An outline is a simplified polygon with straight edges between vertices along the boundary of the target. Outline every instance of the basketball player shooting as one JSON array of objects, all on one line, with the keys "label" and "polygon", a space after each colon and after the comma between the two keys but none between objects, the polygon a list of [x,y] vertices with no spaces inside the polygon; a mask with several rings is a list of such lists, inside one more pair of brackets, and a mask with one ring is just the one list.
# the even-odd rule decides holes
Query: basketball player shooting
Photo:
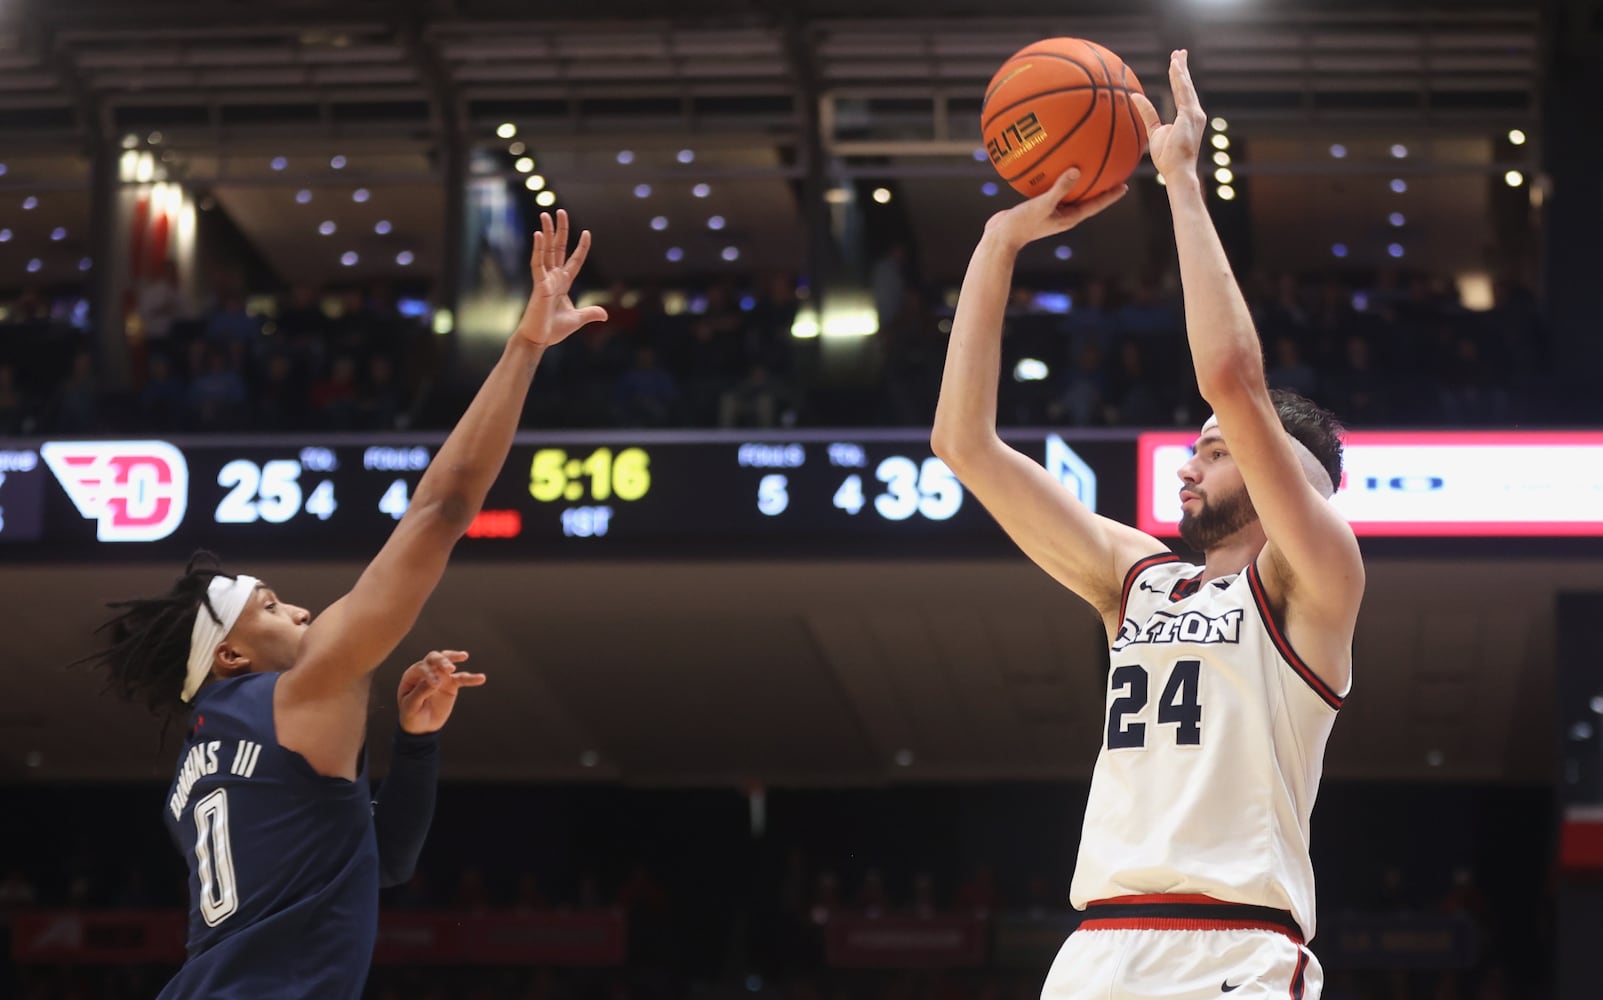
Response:
[{"label": "basketball player shooting", "polygon": [[459,690],[484,683],[484,676],[457,670],[467,653],[441,650],[412,665],[401,677],[395,763],[376,803],[371,798],[364,751],[371,676],[409,632],[505,461],[533,375],[545,351],[583,326],[607,318],[600,307],[576,309],[567,293],[588,252],[591,234],[583,232],[569,258],[567,216],[559,210],[555,223],[543,212],[532,255],[533,292],[514,334],[467,410],[428,467],[402,520],[351,590],[317,617],[284,601],[260,579],[223,574],[210,559],[196,559],[166,596],[116,603],[111,647],[89,658],[107,671],[112,689],[161,713],[191,711],[185,744],[163,816],[188,865],[190,901],[186,963],[160,997],[265,1000],[360,997],[375,944],[379,888],[409,879],[432,816],[440,729],[450,716]]},{"label": "basketball player shooting", "polygon": [[1079,174],[1071,168],[1050,191],[991,218],[971,260],[954,323],[931,444],[1027,555],[1100,613],[1111,645],[1104,741],[1095,767],[1070,898],[1085,917],[1054,961],[1042,994],[1051,1000],[1249,997],[1318,998],[1323,972],[1304,944],[1314,933],[1315,903],[1308,830],[1326,741],[1350,682],[1352,640],[1365,574],[1354,532],[1328,501],[1341,477],[1340,428],[1330,415],[1299,396],[1267,390],[1259,340],[1207,210],[1197,164],[1206,121],[1180,50],[1169,65],[1177,119],[1165,125],[1145,97],[1133,96],[1171,203],[1185,302],[1186,325],[1199,390],[1213,410],[1180,474],[1181,538],[1204,558],[1201,565],[1182,562],[1154,538],[1086,509],[1037,464],[1005,445],[994,429],[1001,329],[1015,255],[1024,245],[1071,228],[1117,201],[1122,188],[1082,204],[1059,204]]}]

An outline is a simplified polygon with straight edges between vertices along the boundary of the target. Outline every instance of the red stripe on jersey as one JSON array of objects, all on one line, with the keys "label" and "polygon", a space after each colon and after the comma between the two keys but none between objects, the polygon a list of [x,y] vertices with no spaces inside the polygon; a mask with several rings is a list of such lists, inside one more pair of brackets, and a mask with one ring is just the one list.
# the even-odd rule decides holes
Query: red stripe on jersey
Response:
[{"label": "red stripe on jersey", "polygon": [[1299,946],[1299,959],[1291,986],[1291,1000],[1304,1000],[1305,990],[1305,972],[1308,962],[1308,953]]},{"label": "red stripe on jersey", "polygon": [[1118,619],[1121,624],[1124,620],[1129,595],[1139,576],[1147,570],[1158,565],[1181,562],[1179,557],[1170,552],[1166,552],[1146,557],[1133,564],[1127,572],[1122,588]]},{"label": "red stripe on jersey", "polygon": [[1275,646],[1282,656],[1315,693],[1332,708],[1338,710],[1342,707],[1343,699],[1307,665],[1293,649],[1284,634],[1271,607],[1255,561],[1248,568],[1248,580],[1255,604]]}]

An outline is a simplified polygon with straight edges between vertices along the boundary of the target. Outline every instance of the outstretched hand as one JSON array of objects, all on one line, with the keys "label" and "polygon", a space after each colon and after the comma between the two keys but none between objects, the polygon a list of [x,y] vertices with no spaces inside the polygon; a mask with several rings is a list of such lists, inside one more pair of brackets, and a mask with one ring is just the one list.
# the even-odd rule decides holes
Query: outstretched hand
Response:
[{"label": "outstretched hand", "polygon": [[530,264],[533,286],[530,298],[516,331],[517,335],[539,346],[551,347],[589,323],[605,321],[608,317],[606,310],[598,306],[576,308],[568,293],[589,251],[592,236],[588,230],[582,231],[572,255],[568,255],[569,224],[566,211],[558,209],[554,227],[550,213],[541,212],[541,229],[535,233]]},{"label": "outstretched hand", "polygon": [[1163,123],[1156,109],[1144,95],[1136,93],[1130,95],[1148,133],[1148,152],[1155,167],[1166,180],[1190,170],[1195,171],[1201,150],[1207,119],[1189,73],[1187,50],[1181,49],[1172,52],[1169,73],[1171,90],[1175,104],[1175,121],[1169,125]]},{"label": "outstretched hand", "polygon": [[1031,242],[1063,232],[1098,214],[1119,200],[1128,190],[1127,185],[1121,185],[1094,198],[1082,202],[1065,203],[1064,198],[1081,176],[1079,168],[1071,167],[1060,176],[1049,190],[993,216],[987,224],[985,233],[999,237],[1010,249],[1016,251]]},{"label": "outstretched hand", "polygon": [[452,712],[460,688],[481,686],[487,681],[484,674],[457,671],[456,666],[470,656],[466,651],[446,650],[431,652],[421,660],[413,664],[403,673],[398,690],[399,721],[403,730],[415,736],[435,732],[442,728]]}]

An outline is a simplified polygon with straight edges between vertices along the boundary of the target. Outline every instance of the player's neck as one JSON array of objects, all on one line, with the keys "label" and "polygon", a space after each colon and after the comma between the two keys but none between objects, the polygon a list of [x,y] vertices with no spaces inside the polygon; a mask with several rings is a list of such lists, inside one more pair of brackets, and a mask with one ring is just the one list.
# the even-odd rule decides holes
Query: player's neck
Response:
[{"label": "player's neck", "polygon": [[1205,568],[1201,583],[1239,573],[1256,560],[1267,541],[1259,523],[1255,522],[1205,552]]}]

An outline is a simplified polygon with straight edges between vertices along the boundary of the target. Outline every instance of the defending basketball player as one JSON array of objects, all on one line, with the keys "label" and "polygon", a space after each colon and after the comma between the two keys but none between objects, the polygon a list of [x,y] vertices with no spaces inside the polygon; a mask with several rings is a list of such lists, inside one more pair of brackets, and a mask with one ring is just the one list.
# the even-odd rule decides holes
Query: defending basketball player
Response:
[{"label": "defending basketball player", "polygon": [[1035,563],[1098,610],[1111,643],[1106,723],[1087,808],[1070,901],[1086,915],[1055,961],[1042,995],[1053,1000],[1274,997],[1312,1000],[1319,995],[1323,972],[1304,944],[1314,934],[1314,879],[1308,851],[1310,819],[1328,735],[1350,683],[1352,638],[1365,578],[1356,537],[1328,500],[1341,477],[1340,429],[1329,415],[1302,398],[1267,390],[1258,337],[1206,208],[1197,163],[1206,122],[1180,51],[1169,65],[1177,120],[1165,125],[1146,98],[1135,96],[1154,163],[1166,181],[1178,247],[1188,335],[1199,389],[1213,409],[1180,476],[1182,539],[1205,558],[1201,566],[1183,562],[1151,536],[1088,511],[1037,464],[1006,446],[994,430],[1001,326],[1015,255],[1025,244],[1065,230],[1107,208],[1122,190],[1083,204],[1058,204],[1075,179],[1071,170],[1047,193],[991,218],[972,260],[959,301],[932,440],[935,449]]},{"label": "defending basketball player", "polygon": [[390,539],[347,594],[315,618],[252,577],[223,575],[211,562],[195,561],[167,596],[119,603],[111,647],[91,658],[107,669],[113,689],[156,710],[191,711],[188,735],[163,815],[190,868],[188,960],[161,997],[266,1000],[360,997],[375,943],[379,887],[407,880],[432,816],[439,728],[449,719],[459,689],[483,684],[484,676],[455,670],[466,653],[438,651],[408,669],[401,679],[396,761],[376,803],[371,799],[364,752],[371,675],[409,632],[507,457],[535,369],[547,349],[607,313],[598,307],[576,309],[567,293],[591,245],[586,231],[569,258],[567,214],[558,211],[555,223],[543,212],[532,255],[533,292],[517,329],[462,418],[434,457]]}]

